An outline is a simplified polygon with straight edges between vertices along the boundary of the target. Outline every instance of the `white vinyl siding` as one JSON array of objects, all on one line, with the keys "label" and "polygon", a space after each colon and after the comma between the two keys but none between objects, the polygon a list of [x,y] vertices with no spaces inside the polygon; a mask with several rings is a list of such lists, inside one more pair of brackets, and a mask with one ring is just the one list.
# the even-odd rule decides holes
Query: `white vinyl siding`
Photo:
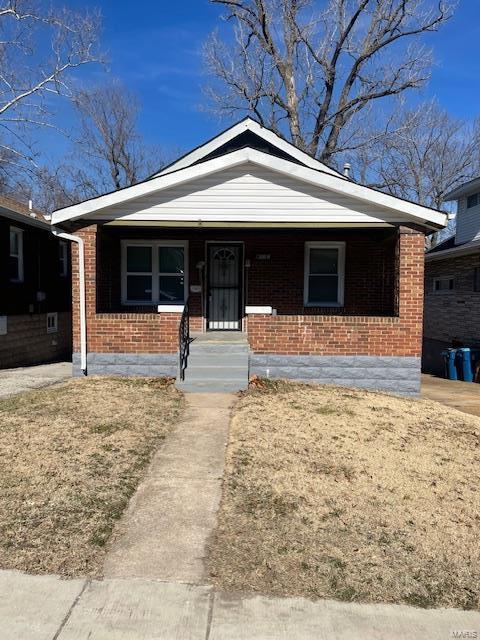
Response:
[{"label": "white vinyl siding", "polygon": [[315,306],[322,307],[341,307],[344,303],[345,246],[345,242],[307,242],[305,246],[304,285],[304,306],[309,307]]},{"label": "white vinyl siding", "polygon": [[122,303],[128,305],[183,305],[187,298],[188,292],[187,276],[188,272],[188,243],[184,241],[160,241],[124,240],[122,244],[122,263],[121,267],[122,283]]},{"label": "white vinyl siding", "polygon": [[293,215],[299,222],[317,221],[320,213],[323,222],[337,223],[340,217],[345,223],[379,223],[400,221],[402,216],[393,212],[385,212],[381,207],[302,182],[294,177],[285,176],[267,168],[241,165],[154,193],[100,211],[94,216],[98,219],[110,220],[121,217],[122,221],[135,220],[174,220],[247,221],[259,219],[268,222],[291,221]]},{"label": "white vinyl siding", "polygon": [[476,240],[480,240],[480,203],[475,206],[467,208],[467,197],[459,198],[458,205],[456,223],[456,244],[461,244]]}]

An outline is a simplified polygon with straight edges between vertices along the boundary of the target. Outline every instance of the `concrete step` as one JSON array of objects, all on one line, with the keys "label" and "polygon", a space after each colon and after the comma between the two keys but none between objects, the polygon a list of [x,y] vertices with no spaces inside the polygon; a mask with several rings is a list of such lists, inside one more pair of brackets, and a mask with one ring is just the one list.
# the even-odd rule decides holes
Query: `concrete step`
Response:
[{"label": "concrete step", "polygon": [[200,380],[200,381],[205,380],[211,381],[213,380],[238,381],[242,382],[246,380],[248,381],[248,367],[192,367],[189,365],[185,372],[185,379],[189,381]]},{"label": "concrete step", "polygon": [[246,389],[248,386],[248,380],[246,383],[225,381],[218,380],[206,381],[186,381],[176,383],[176,387],[180,390],[186,392],[193,392],[200,393],[204,392],[217,393],[234,393]]},{"label": "concrete step", "polygon": [[188,358],[188,368],[209,366],[220,367],[243,367],[248,368],[249,361],[249,357],[248,353],[230,353],[226,354],[222,353],[213,353],[215,354],[192,352]]},{"label": "concrete step", "polygon": [[237,344],[215,343],[203,343],[197,344],[194,342],[190,344],[190,353],[213,354],[249,354],[249,344]]}]

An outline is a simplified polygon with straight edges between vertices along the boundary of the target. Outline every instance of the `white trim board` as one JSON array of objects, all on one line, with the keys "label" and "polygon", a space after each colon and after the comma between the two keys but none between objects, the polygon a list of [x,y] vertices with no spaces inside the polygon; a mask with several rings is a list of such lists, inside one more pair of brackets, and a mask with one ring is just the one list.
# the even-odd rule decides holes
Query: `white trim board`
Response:
[{"label": "white trim board", "polygon": [[[171,187],[214,174],[220,171],[247,163],[266,168],[278,173],[338,194],[345,195],[360,201],[376,205],[388,212],[393,212],[424,226],[436,228],[447,226],[447,214],[418,205],[346,180],[341,177],[322,172],[290,162],[250,148],[245,148],[193,166],[160,176],[134,186],[56,211],[52,216],[53,225],[91,215],[100,220],[109,220],[121,218],[133,220],[142,218],[142,214],[133,214],[122,216],[121,208],[117,206],[145,195],[162,191]],[[290,218],[284,220],[291,222],[322,221],[322,215],[306,218],[293,211]],[[229,217],[230,222],[246,220],[239,212]],[[194,211],[182,217],[185,220],[200,220]],[[352,221],[339,216],[338,222],[347,222]],[[252,221],[262,221],[262,215],[257,215]],[[108,207],[115,207],[115,211],[105,212]],[[158,219],[162,219],[162,214],[158,214]]]},{"label": "white trim board", "polygon": [[268,129],[263,127],[258,122],[248,117],[220,134],[208,142],[201,145],[161,171],[153,175],[158,176],[165,175],[174,171],[184,168],[201,161],[204,158],[246,131],[250,131],[273,146],[294,158],[308,167],[335,175],[347,180],[342,174],[319,161]]}]

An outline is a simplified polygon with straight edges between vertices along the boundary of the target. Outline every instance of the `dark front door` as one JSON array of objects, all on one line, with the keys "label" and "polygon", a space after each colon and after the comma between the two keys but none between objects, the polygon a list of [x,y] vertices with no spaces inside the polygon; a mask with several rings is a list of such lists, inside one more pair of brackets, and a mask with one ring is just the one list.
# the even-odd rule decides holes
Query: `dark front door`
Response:
[{"label": "dark front door", "polygon": [[242,304],[242,255],[243,247],[239,244],[208,244],[208,295],[207,326],[208,330],[241,330]]}]

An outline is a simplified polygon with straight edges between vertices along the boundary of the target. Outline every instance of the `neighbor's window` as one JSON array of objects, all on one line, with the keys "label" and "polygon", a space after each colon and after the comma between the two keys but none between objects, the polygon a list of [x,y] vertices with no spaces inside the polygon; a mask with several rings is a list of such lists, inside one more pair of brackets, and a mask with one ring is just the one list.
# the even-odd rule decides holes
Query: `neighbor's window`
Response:
[{"label": "neighbor's window", "polygon": [[476,207],[479,203],[480,205],[480,195],[478,192],[467,197],[467,208],[469,208]]},{"label": "neighbor's window", "polygon": [[433,289],[434,293],[446,293],[450,292],[454,290],[454,276],[444,276],[439,278],[434,278],[433,283]]},{"label": "neighbor's window", "polygon": [[180,304],[184,303],[186,296],[186,244],[182,242],[136,242],[124,241],[123,246],[122,272],[123,302],[127,304]]},{"label": "neighbor's window", "polygon": [[480,292],[480,267],[476,267],[474,270],[474,291],[476,292]]},{"label": "neighbor's window", "polygon": [[65,278],[68,274],[68,247],[67,242],[63,241],[59,241],[59,255],[60,275]]},{"label": "neighbor's window", "polygon": [[345,248],[345,242],[312,242],[305,245],[305,268],[304,301],[305,306],[343,306],[344,290]]},{"label": "neighbor's window", "polygon": [[54,333],[58,331],[58,316],[57,312],[52,312],[54,313],[47,313],[47,333]]},{"label": "neighbor's window", "polygon": [[24,278],[23,253],[23,231],[15,227],[10,227],[10,242],[9,275],[10,281],[15,282],[23,282]]}]

